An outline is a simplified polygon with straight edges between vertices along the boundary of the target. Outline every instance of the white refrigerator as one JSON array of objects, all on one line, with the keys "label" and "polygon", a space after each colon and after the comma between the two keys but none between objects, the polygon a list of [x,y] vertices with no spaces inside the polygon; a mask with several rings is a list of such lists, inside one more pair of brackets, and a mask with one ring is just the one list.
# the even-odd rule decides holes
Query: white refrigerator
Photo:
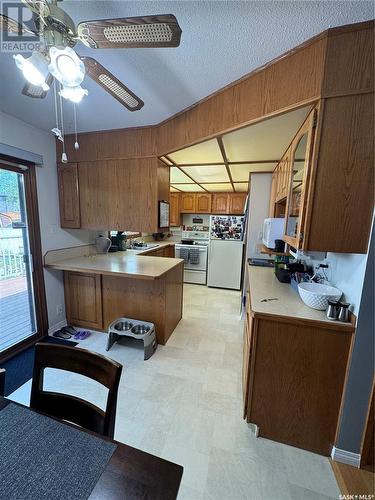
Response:
[{"label": "white refrigerator", "polygon": [[243,245],[243,225],[244,217],[236,216],[211,216],[210,221],[210,243],[208,257],[208,270],[207,285],[213,287],[240,290],[241,284]]}]

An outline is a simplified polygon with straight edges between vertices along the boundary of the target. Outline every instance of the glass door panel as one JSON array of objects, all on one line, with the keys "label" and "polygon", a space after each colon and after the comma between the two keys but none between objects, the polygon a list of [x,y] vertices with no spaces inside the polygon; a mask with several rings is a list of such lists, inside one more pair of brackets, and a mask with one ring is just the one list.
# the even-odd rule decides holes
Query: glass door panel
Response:
[{"label": "glass door panel", "polygon": [[9,170],[0,168],[0,352],[1,352],[37,333],[32,272],[32,258],[30,250],[27,212],[26,207],[24,174]]},{"label": "glass door panel", "polygon": [[293,153],[293,158],[291,182],[291,187],[287,218],[287,236],[294,238],[297,238],[301,209],[301,200],[305,174],[308,139],[308,133],[305,133],[300,139]]}]

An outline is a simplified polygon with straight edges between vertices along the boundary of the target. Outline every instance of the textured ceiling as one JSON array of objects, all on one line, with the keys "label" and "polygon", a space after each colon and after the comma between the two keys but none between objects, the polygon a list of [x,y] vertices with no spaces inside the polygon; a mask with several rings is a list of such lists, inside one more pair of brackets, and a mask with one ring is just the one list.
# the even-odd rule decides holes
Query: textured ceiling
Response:
[{"label": "textured ceiling", "polygon": [[[76,22],[84,20],[169,13],[175,14],[183,31],[181,45],[177,48],[143,49],[91,50],[78,43],[75,49],[82,55],[89,55],[96,58],[145,101],[144,109],[131,113],[88,78],[84,83],[90,94],[79,106],[78,125],[80,131],[89,131],[156,124],[299,44],[329,27],[371,19],[373,15],[373,3],[365,1],[236,1],[135,1],[96,1],[66,0],[60,4]],[[20,93],[24,83],[22,75],[16,67],[11,55],[0,52],[0,110],[47,130],[54,126],[54,113],[51,95],[43,101],[29,99]],[[68,102],[65,112],[66,131],[72,131],[72,109]]]}]

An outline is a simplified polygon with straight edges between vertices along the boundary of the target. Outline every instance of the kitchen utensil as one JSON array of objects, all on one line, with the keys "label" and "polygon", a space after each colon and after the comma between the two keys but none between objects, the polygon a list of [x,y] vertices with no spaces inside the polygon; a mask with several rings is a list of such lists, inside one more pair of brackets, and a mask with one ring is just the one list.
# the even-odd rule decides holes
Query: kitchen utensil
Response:
[{"label": "kitchen utensil", "polygon": [[348,322],[349,314],[349,308],[350,304],[348,303],[340,302],[339,305],[338,320],[342,322]]},{"label": "kitchen utensil", "polygon": [[342,291],[332,286],[327,285],[319,283],[311,282],[303,282],[298,284],[298,290],[301,298],[304,303],[308,306],[315,309],[322,310],[326,310],[328,306],[328,300],[339,300],[342,295]]},{"label": "kitchen utensil", "polygon": [[328,306],[326,314],[328,320],[337,320],[339,315],[339,302],[336,300],[328,300]]},{"label": "kitchen utensil", "polygon": [[96,249],[97,253],[103,254],[107,253],[111,245],[111,240],[108,238],[104,236],[100,235],[95,240]]}]

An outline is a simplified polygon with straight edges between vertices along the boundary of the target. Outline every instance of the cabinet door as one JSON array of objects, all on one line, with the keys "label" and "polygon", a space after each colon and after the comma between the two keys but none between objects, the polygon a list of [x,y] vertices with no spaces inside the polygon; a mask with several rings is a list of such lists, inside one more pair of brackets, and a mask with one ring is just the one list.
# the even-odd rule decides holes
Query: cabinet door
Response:
[{"label": "cabinet door", "polygon": [[175,249],[174,245],[172,245],[164,247],[164,257],[174,258],[175,254]]},{"label": "cabinet door", "polygon": [[271,193],[270,197],[269,212],[269,217],[273,218],[274,216],[275,218],[275,213],[276,193],[276,188],[277,176],[275,170],[272,175]]},{"label": "cabinet door", "polygon": [[227,193],[216,193],[212,195],[212,213],[215,214],[227,214],[229,211],[229,194]]},{"label": "cabinet door", "polygon": [[312,111],[297,134],[292,143],[290,151],[290,158],[291,170],[289,180],[289,185],[286,218],[287,216],[286,227],[286,233],[283,239],[293,247],[297,249],[301,247],[304,235],[305,209],[305,194],[307,190],[310,177],[310,167],[312,148],[314,117],[315,111]]},{"label": "cabinet door", "polygon": [[170,226],[180,226],[180,197],[178,193],[171,193],[170,196]]},{"label": "cabinet door", "polygon": [[211,213],[212,199],[212,198],[211,194],[205,193],[199,193],[197,194],[196,195],[196,212],[199,213]]},{"label": "cabinet door", "polygon": [[97,329],[102,329],[102,302],[101,279],[100,275],[71,272],[64,272],[65,302],[67,319],[69,323],[74,325]]},{"label": "cabinet door", "polygon": [[180,202],[180,212],[183,213],[195,213],[196,209],[196,197],[195,193],[185,193],[181,195]]},{"label": "cabinet door", "polygon": [[77,163],[69,163],[67,164],[58,164],[58,180],[59,194],[60,216],[60,223],[62,228],[80,228],[81,225],[79,194],[78,169]]},{"label": "cabinet door", "polygon": [[244,207],[247,194],[248,193],[235,193],[229,195],[229,213],[232,214],[237,214],[241,215],[244,214]]},{"label": "cabinet door", "polygon": [[251,354],[252,332],[253,323],[251,314],[249,310],[247,310],[244,330],[243,347],[243,364],[242,375],[243,397],[243,418],[247,419],[249,404],[249,394],[250,372]]}]

